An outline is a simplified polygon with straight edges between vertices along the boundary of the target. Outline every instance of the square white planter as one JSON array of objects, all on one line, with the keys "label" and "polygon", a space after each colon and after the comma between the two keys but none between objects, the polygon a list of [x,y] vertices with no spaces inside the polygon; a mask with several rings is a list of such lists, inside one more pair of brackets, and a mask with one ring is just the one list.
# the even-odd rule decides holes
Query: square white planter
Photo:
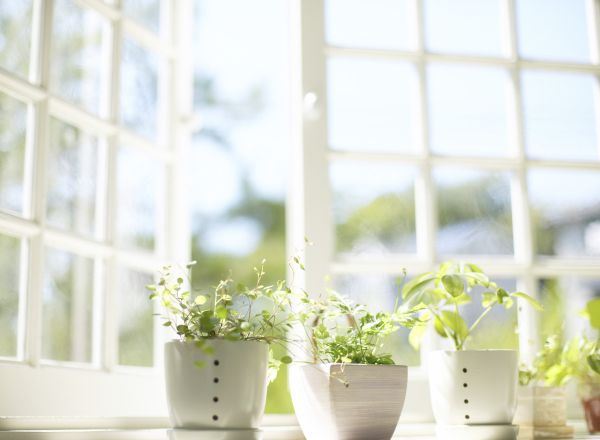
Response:
[{"label": "square white planter", "polygon": [[307,440],[390,440],[397,426],[404,403],[407,383],[407,367],[395,365],[323,364],[310,364],[290,366],[289,377],[290,389],[297,418]]}]

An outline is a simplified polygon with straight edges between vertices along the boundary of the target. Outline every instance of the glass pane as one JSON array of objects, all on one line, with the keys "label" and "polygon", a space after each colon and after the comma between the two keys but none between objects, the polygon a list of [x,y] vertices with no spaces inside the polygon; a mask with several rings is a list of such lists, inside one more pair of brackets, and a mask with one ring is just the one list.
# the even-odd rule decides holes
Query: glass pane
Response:
[{"label": "glass pane", "polygon": [[599,153],[595,102],[596,79],[591,75],[535,71],[525,71],[522,75],[522,87],[526,145],[528,155],[534,158],[562,160],[598,160]]},{"label": "glass pane", "polygon": [[63,251],[48,248],[46,252],[44,284],[43,292],[42,355],[44,359],[61,361],[92,362],[93,328],[93,287],[94,264],[92,259],[79,256]]},{"label": "glass pane", "polygon": [[416,14],[413,7],[413,2],[409,0],[327,0],[325,4],[326,26],[326,40],[330,45],[363,48],[392,49],[406,50],[413,49],[416,43]]},{"label": "glass pane", "polygon": [[[482,320],[467,343],[467,349],[471,350],[484,349],[519,349],[518,335],[516,331],[517,327],[517,307],[513,306],[511,309],[507,310],[502,307],[495,307],[486,316],[484,320]],[[474,301],[462,307],[461,313],[470,328],[484,310],[481,304],[481,294],[487,290],[481,287],[476,287],[472,292],[471,296]],[[493,277],[492,278],[497,284],[510,292],[514,292],[517,288],[515,279],[504,279]]]},{"label": "glass pane", "polygon": [[330,174],[333,193],[333,211],[336,228],[336,248],[338,253],[355,256],[363,255],[397,253],[414,253],[416,249],[414,184],[416,173],[413,168],[391,164],[380,164],[344,161],[331,164]]},{"label": "glass pane", "polygon": [[0,357],[15,357],[17,354],[19,291],[20,283],[20,261],[21,243],[19,239],[7,236],[0,235]]},{"label": "glass pane", "polygon": [[489,156],[506,156],[510,153],[508,126],[508,74],[500,69],[468,66],[433,64],[428,69],[429,102],[431,143],[434,153],[450,155]]},{"label": "glass pane", "polygon": [[437,168],[434,172],[438,204],[439,231],[437,237],[437,248],[439,253],[443,255],[465,254],[474,255],[507,255],[513,253],[513,243],[510,186],[509,174],[505,173],[496,173],[459,168]]},{"label": "glass pane", "polygon": [[590,62],[590,54],[586,0],[517,0],[517,19],[520,55],[526,58],[581,62]]},{"label": "glass pane", "polygon": [[[192,258],[206,264],[198,264],[193,271],[193,287],[203,290],[229,274],[230,268],[235,279],[247,284],[255,281],[252,268],[265,257],[266,283],[286,277],[285,221],[286,211],[287,154],[290,136],[289,51],[290,44],[289,9],[291,2],[278,0],[194,0],[193,48],[194,70],[194,108],[202,117],[202,129],[194,135],[189,163],[192,240]],[[266,409],[268,413],[293,413],[293,408],[287,385],[287,370],[284,366],[273,384],[269,386]],[[284,348],[277,347],[278,355],[284,355]]]},{"label": "glass pane", "polygon": [[328,61],[328,109],[329,143],[332,148],[350,150],[370,150],[404,152],[417,150],[419,120],[418,99],[418,79],[413,65],[394,61],[335,57]]},{"label": "glass pane", "polygon": [[121,71],[121,85],[120,103],[121,119],[124,125],[138,134],[154,141],[157,135],[158,80],[158,62],[157,55],[141,46],[133,40],[126,37],[123,44],[123,57]]},{"label": "glass pane", "polygon": [[27,105],[0,92],[0,209],[17,212],[23,212],[25,151],[27,119]]},{"label": "glass pane", "polygon": [[32,26],[32,16],[33,0],[20,0],[18,1],[4,1],[0,2],[0,66],[25,78],[28,74],[29,66]]},{"label": "glass pane", "polygon": [[426,26],[426,47],[433,52],[496,56],[500,56],[504,53],[502,22],[502,2],[498,0],[424,0],[424,10]]},{"label": "glass pane", "polygon": [[[393,311],[397,300],[401,292],[401,286],[402,278],[385,275],[355,275],[345,274],[335,276],[334,290],[351,298],[358,303],[367,305],[371,312],[385,311],[389,312]],[[403,365],[415,366],[420,364],[420,355],[408,343],[409,330],[403,329],[388,337],[384,342],[385,346],[381,349],[382,353],[391,353],[396,364]]]},{"label": "glass pane", "polygon": [[83,235],[96,236],[96,207],[99,149],[98,139],[73,126],[52,118],[50,118],[50,132],[49,151],[47,163],[47,202],[46,206],[48,223],[55,227],[75,232]]},{"label": "glass pane", "polygon": [[56,0],[54,10],[53,36],[51,49],[50,84],[51,90],[68,100],[73,102],[94,113],[100,113],[101,94],[103,90],[101,80],[103,65],[103,33],[108,27],[108,21],[90,9],[78,7],[72,0]]},{"label": "glass pane", "polygon": [[540,340],[543,341],[548,337],[555,334],[563,336],[567,339],[586,330],[587,322],[580,317],[580,311],[584,309],[587,302],[592,299],[600,296],[600,279],[585,278],[569,276],[563,276],[559,278],[549,278],[539,280],[539,297],[544,307],[544,312],[539,315],[539,324]]},{"label": "glass pane", "polygon": [[163,174],[157,160],[134,148],[120,147],[118,157],[118,180],[117,233],[120,245],[124,246],[150,250],[154,250],[158,224],[158,203],[162,186]]},{"label": "glass pane", "polygon": [[119,364],[130,366],[152,366],[154,353],[153,344],[154,339],[153,308],[152,302],[148,300],[148,294],[144,286],[154,283],[152,275],[124,268],[118,268],[116,280],[119,317]]},{"label": "glass pane", "polygon": [[124,13],[145,26],[157,34],[160,28],[160,0],[124,0],[122,1]]},{"label": "glass pane", "polygon": [[545,255],[569,256],[600,255],[600,191],[600,172],[548,169],[540,169],[529,171],[529,181],[530,201],[532,208],[532,219],[538,253]]}]

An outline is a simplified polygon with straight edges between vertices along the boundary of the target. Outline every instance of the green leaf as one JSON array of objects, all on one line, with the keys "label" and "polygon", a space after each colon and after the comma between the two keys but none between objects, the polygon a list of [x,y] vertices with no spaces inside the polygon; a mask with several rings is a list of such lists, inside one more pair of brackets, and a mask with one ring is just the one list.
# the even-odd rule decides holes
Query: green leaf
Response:
[{"label": "green leaf", "polygon": [[179,284],[183,284],[184,281],[182,277],[178,277],[177,279],[177,283]]},{"label": "green leaf", "polygon": [[444,275],[441,280],[444,287],[449,294],[454,297],[458,297],[464,293],[465,288],[464,283],[462,279],[459,275]]},{"label": "green leaf", "polygon": [[498,298],[496,294],[492,292],[484,292],[482,295],[482,307],[487,308],[492,306],[498,302]]},{"label": "green leaf", "polygon": [[205,367],[205,362],[203,361],[197,360],[199,361],[195,361],[194,364],[197,368],[201,368],[200,369]]},{"label": "green leaf", "polygon": [[292,359],[290,356],[284,356],[279,360],[284,364],[291,364],[293,360]]},{"label": "green leaf", "polygon": [[163,326],[168,327],[169,327],[173,324],[172,323],[171,321],[167,321],[163,323]]},{"label": "green leaf", "polygon": [[227,319],[228,314],[228,310],[224,307],[221,306],[217,307],[215,311],[215,315],[220,319],[223,320]]},{"label": "green leaf", "polygon": [[590,322],[590,325],[594,328],[600,330],[600,298],[596,298],[589,301],[586,305],[586,313]]},{"label": "green leaf", "polygon": [[206,296],[202,295],[198,295],[194,300],[195,304],[200,305],[202,305],[206,303],[208,299]]},{"label": "green leaf", "polygon": [[524,300],[530,304],[533,308],[539,311],[540,311],[544,310],[542,304],[535,299],[528,295],[522,292],[514,292],[510,294],[511,297],[515,297]]},{"label": "green leaf", "polygon": [[422,341],[427,331],[427,325],[417,325],[410,330],[408,341],[410,345],[417,351],[419,350]]},{"label": "green leaf", "polygon": [[[469,333],[468,327],[466,323],[462,317],[453,311],[449,311],[443,310],[439,316],[443,322],[444,326],[451,331],[455,336],[455,337],[461,341],[464,341],[467,337]],[[441,321],[440,323],[437,325],[441,325]]]},{"label": "green leaf", "polygon": [[412,280],[405,284],[402,290],[402,296],[404,300],[412,296],[421,291],[428,286],[431,282],[435,280],[435,275],[430,272],[429,273],[425,273],[412,279]]},{"label": "green leaf", "polygon": [[446,338],[449,336],[446,331],[446,330],[442,321],[439,317],[436,316],[434,320],[434,328],[438,335],[444,338]]},{"label": "green leaf", "polygon": [[448,304],[452,304],[461,305],[468,304],[472,302],[472,299],[468,294],[464,293],[459,296],[450,298],[447,300]]}]

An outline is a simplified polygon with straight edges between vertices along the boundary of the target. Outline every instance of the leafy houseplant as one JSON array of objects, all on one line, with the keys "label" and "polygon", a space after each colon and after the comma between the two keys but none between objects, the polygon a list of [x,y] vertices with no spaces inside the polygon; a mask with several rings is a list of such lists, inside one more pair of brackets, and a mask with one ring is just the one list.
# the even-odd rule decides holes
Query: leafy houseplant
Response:
[{"label": "leafy houseplant", "polygon": [[[425,273],[416,277],[404,286],[402,293],[405,310],[420,310],[420,321],[432,324],[438,335],[451,341],[454,350],[431,352],[428,360],[431,397],[434,415],[442,436],[455,425],[470,425],[469,430],[481,439],[492,438],[515,438],[515,429],[511,425],[515,409],[518,372],[518,353],[514,350],[468,350],[468,345],[473,333],[494,308],[512,308],[516,299],[525,300],[537,309],[541,309],[540,303],[522,292],[510,292],[495,283],[476,264],[447,262],[440,265],[437,271]],[[482,311],[470,326],[461,314],[461,307],[473,301],[474,288],[484,289],[481,298]],[[413,346],[418,347],[427,327],[426,323],[412,328],[409,340]],[[497,427],[490,434],[484,433],[480,425],[493,425]],[[459,437],[464,434],[453,431],[447,435]],[[476,429],[481,429],[481,434],[474,433]]]},{"label": "leafy houseplant", "polygon": [[335,292],[330,292],[324,299],[312,299],[305,293],[300,299],[302,307],[298,315],[310,345],[311,363],[293,365],[290,370],[290,388],[296,414],[305,436],[309,440],[319,440],[325,438],[332,440],[346,440],[362,438],[387,439],[392,437],[402,410],[406,391],[407,366],[395,365],[391,355],[382,351],[384,339],[402,327],[414,325],[414,318],[410,312],[403,313],[396,309],[391,313],[383,312],[371,313],[364,305],[356,304]]},{"label": "leafy houseplant", "polygon": [[196,262],[189,263],[184,270],[168,266],[162,267],[157,284],[147,286],[151,300],[159,301],[164,310],[163,326],[171,328],[180,338],[165,345],[165,368],[167,391],[171,423],[176,428],[200,428],[255,429],[259,427],[264,409],[268,379],[274,379],[278,365],[291,362],[289,355],[275,360],[270,353],[270,346],[274,344],[285,344],[293,318],[290,313],[293,295],[283,280],[269,286],[264,283],[264,260],[259,267],[255,268],[256,284],[252,286],[237,284],[230,278],[220,281],[211,293],[194,294],[189,288],[192,268]]}]

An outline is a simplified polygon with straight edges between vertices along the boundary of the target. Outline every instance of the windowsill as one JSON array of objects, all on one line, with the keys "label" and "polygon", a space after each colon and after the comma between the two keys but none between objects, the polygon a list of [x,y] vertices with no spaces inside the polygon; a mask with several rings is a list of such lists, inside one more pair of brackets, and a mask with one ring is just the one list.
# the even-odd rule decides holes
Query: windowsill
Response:
[{"label": "windowsill", "polygon": [[[0,440],[105,440],[168,440],[168,430],[162,429],[76,429],[66,430],[62,429],[46,430],[8,430],[0,431]],[[431,424],[400,424],[394,438],[409,440],[423,440],[435,438],[435,426]],[[303,440],[304,438],[298,426],[268,426],[263,429],[263,440]],[[569,422],[576,428],[576,439],[600,439],[599,435],[592,436],[588,434],[582,421]],[[197,440],[211,440],[210,434],[203,435],[199,433]],[[518,440],[528,440],[521,437]]]}]

